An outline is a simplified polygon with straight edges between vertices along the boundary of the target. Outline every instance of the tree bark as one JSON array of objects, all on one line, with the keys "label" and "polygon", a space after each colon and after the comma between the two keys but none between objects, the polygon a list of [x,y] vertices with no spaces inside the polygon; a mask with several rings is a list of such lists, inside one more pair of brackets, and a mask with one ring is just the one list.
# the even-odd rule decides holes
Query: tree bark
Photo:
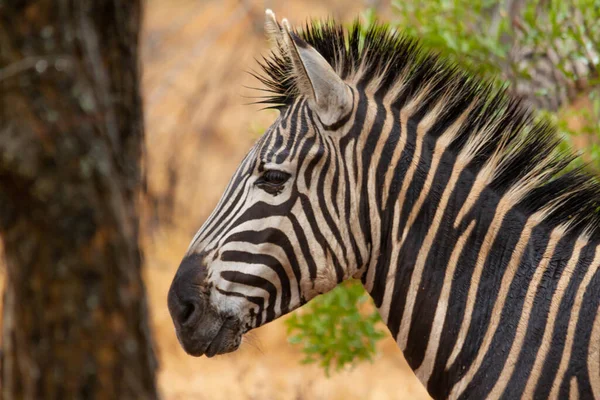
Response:
[{"label": "tree bark", "polygon": [[143,116],[139,89],[138,38],[141,20],[140,0],[0,0],[0,234],[4,242],[7,270],[2,345],[1,393],[3,399],[157,399],[155,379],[156,366],[149,329],[145,291],[141,276],[141,255],[138,240],[139,221],[136,207],[142,182]]}]

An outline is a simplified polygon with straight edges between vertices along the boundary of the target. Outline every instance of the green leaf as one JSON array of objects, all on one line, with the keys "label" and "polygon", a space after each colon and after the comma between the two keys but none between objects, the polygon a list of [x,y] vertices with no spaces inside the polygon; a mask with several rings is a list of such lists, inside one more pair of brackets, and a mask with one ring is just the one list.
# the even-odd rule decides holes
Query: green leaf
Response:
[{"label": "green leaf", "polygon": [[[297,311],[286,320],[289,333],[289,342],[302,347],[306,357],[303,363],[311,363],[318,359],[320,365],[329,373],[331,367],[337,370],[363,360],[371,360],[376,350],[375,343],[386,335],[374,324],[380,321],[379,315],[372,305],[368,307],[363,305],[368,296],[359,282],[352,281],[343,284],[328,293],[315,298],[305,306],[301,312]],[[358,308],[360,304],[362,309],[369,308],[369,312]]]}]

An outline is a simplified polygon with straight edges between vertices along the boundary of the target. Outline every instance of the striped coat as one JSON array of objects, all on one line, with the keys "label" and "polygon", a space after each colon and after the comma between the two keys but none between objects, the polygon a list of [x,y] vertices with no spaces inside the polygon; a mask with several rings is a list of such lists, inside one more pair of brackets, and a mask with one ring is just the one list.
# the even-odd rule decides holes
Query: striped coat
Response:
[{"label": "striped coat", "polygon": [[301,32],[292,30],[285,19],[280,24],[268,10],[266,32],[275,49],[262,63],[263,73],[256,76],[266,87],[266,96],[259,101],[280,110],[280,116],[254,146],[239,167],[216,208],[194,238],[172,284],[167,302],[181,343],[188,354],[213,356],[238,349],[243,333],[278,318],[349,278],[360,278],[413,370],[434,398],[600,398],[600,236],[598,231],[600,187],[587,172],[567,168],[574,156],[558,152],[555,129],[532,115],[517,101],[424,50],[415,42],[381,25],[345,29],[329,21],[306,26]]}]

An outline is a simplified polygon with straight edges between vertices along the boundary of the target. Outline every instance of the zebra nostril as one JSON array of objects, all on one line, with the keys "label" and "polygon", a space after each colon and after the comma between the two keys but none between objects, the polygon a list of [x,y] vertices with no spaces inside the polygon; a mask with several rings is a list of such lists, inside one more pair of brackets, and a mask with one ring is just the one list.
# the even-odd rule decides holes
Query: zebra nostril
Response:
[{"label": "zebra nostril", "polygon": [[167,303],[169,311],[177,329],[184,327],[191,328],[195,328],[194,325],[200,322],[206,309],[206,303],[204,298],[203,289],[204,280],[206,276],[206,269],[200,266],[203,264],[201,256],[197,255],[193,255],[184,258],[171,284],[167,297]]},{"label": "zebra nostril", "polygon": [[182,325],[189,321],[194,313],[196,309],[195,305],[192,302],[185,304],[180,317],[180,322]]}]

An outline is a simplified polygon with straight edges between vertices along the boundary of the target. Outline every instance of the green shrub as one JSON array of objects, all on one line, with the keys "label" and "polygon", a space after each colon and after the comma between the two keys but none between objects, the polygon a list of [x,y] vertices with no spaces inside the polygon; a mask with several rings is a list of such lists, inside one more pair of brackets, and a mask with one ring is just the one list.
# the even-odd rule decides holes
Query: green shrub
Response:
[{"label": "green shrub", "polygon": [[[494,0],[431,0],[420,2],[393,0],[392,5],[395,10],[393,25],[413,36],[419,37],[425,46],[432,49],[466,69],[492,80],[499,86],[506,85],[515,95],[527,98],[533,105],[540,109],[540,118],[550,119],[557,125],[565,141],[565,146],[571,144],[573,136],[584,134],[593,135],[596,139],[600,133],[600,23],[600,0],[515,0],[511,2],[511,9],[506,9],[505,2]],[[595,169],[600,170],[600,150],[598,144],[593,141],[583,150]],[[588,96],[591,107],[556,114],[558,107],[568,107],[572,101],[581,96]],[[570,130],[566,121],[576,117],[583,121],[583,127],[578,131]],[[533,83],[542,80],[545,84]]]},{"label": "green shrub", "polygon": [[289,342],[302,346],[305,357],[302,363],[313,363],[318,362],[325,370],[328,375],[332,365],[337,370],[355,361],[370,360],[375,352],[375,343],[386,334],[375,324],[381,320],[376,310],[361,313],[361,307],[369,298],[359,281],[348,281],[326,294],[315,298],[307,305],[291,315],[287,322],[289,333]]}]

